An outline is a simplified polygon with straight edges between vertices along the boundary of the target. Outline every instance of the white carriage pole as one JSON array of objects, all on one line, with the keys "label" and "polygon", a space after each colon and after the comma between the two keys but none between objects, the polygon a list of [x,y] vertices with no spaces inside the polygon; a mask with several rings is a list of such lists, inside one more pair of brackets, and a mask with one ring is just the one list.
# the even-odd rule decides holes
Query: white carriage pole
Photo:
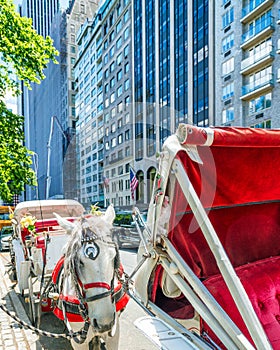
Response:
[{"label": "white carriage pole", "polygon": [[[169,272],[169,276],[173,279],[175,283],[186,297],[194,306],[197,311],[199,306],[200,308],[202,303],[206,308],[207,318],[210,315],[214,316],[214,320],[218,319],[219,327],[223,328],[237,346],[239,350],[243,349],[250,350],[255,349],[227,314],[218,303],[209,291],[184,260],[179,254],[168,238],[162,237],[169,256],[174,265],[177,267],[178,271],[171,269],[171,265],[166,265],[165,269]],[[210,322],[206,321],[214,331],[212,320],[210,317]],[[201,317],[206,320],[205,314],[201,312]],[[188,283],[185,282],[181,276],[185,277]],[[219,336],[218,333],[219,329],[213,332]],[[233,349],[226,344],[223,342],[228,348]],[[164,258],[160,257],[162,261]],[[193,301],[191,302],[191,297]]]},{"label": "white carriage pole", "polygon": [[218,266],[231,294],[240,313],[258,350],[272,350],[271,344],[270,344],[258,318],[256,315],[248,296],[231,263],[207,215],[183,166],[179,160],[175,159],[173,162],[172,168],[178,180],[182,190],[200,227],[209,246],[216,260]]}]

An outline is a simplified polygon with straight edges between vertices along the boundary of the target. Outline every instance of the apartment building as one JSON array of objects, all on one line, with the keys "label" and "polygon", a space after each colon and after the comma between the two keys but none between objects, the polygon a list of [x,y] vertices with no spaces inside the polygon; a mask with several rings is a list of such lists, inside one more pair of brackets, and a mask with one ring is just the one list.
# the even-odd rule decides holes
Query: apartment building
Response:
[{"label": "apartment building", "polygon": [[279,74],[280,57],[278,53],[280,48],[279,36],[280,32],[279,21],[279,2],[271,0],[262,0],[240,1],[221,0],[217,7],[216,26],[217,49],[216,54],[216,124],[264,128],[278,128],[280,124],[280,119],[278,114],[280,97]]},{"label": "apartment building", "polygon": [[116,1],[108,0],[102,2],[94,18],[85,22],[77,36],[79,50],[78,57],[75,67],[75,74],[77,87],[76,106],[76,114],[78,118],[77,127],[77,146],[79,170],[79,199],[86,207],[95,202],[102,206],[112,203],[117,207],[129,206],[131,202],[130,193],[129,168],[133,159],[131,100],[131,15],[130,0]]}]

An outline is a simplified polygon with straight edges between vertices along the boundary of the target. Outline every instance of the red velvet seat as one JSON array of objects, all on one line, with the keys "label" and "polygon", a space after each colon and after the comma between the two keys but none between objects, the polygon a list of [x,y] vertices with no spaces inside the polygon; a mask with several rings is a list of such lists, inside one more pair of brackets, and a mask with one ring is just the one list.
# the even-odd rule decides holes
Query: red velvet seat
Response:
[{"label": "red velvet seat", "polygon": [[[279,271],[280,265],[280,257],[275,257],[257,261],[257,262],[244,265],[236,269],[237,274],[241,281],[247,293],[255,311],[269,339],[274,350],[280,349],[280,275]],[[247,337],[251,340],[249,333],[239,313],[229,292],[221,275],[220,274],[208,278],[204,283],[211,293],[222,307]],[[213,339],[221,345],[207,324],[202,321],[202,326]]]}]

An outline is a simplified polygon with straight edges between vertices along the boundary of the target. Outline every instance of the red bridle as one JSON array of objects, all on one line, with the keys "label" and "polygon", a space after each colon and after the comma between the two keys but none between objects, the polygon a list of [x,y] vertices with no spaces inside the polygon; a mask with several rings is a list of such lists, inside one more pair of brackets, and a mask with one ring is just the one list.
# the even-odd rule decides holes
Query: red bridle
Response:
[{"label": "red bridle", "polygon": [[82,285],[80,281],[81,286],[82,286],[84,290],[85,288],[85,290],[93,288],[104,288],[108,290],[111,290],[111,287],[108,283],[104,282],[93,282],[85,284]]}]

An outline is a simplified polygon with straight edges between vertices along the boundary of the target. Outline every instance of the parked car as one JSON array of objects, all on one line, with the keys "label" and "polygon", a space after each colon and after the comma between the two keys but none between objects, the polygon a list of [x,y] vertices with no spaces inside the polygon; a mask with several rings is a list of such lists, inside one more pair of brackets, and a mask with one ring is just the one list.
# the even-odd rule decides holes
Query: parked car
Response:
[{"label": "parked car", "polygon": [[12,226],[4,226],[0,232],[0,251],[7,250],[9,250],[10,244],[10,240],[13,233],[13,229]]},{"label": "parked car", "polygon": [[130,211],[118,211],[120,212],[116,212],[116,217],[114,221],[112,232],[113,240],[117,243],[120,248],[125,247],[134,248],[138,248],[140,241],[140,237],[135,224],[132,217],[132,212]]}]

